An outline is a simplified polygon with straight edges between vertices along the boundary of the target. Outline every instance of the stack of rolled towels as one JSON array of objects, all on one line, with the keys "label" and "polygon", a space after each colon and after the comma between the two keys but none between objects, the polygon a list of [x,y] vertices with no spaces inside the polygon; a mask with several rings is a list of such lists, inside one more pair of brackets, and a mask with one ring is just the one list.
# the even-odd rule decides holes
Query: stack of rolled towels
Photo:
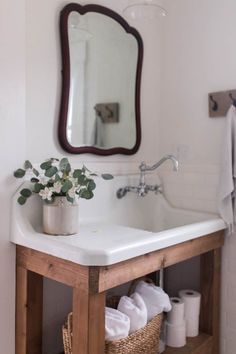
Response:
[{"label": "stack of rolled towels", "polygon": [[185,346],[186,342],[186,337],[194,337],[198,336],[199,332],[199,324],[200,308],[201,296],[198,292],[191,290],[183,290],[179,292],[179,297],[169,299],[171,300],[172,310],[168,313],[166,323],[166,344],[171,347],[177,348]]},{"label": "stack of rolled towels", "polygon": [[172,307],[169,297],[161,288],[143,281],[140,281],[137,285],[134,293],[130,297],[124,296],[120,299],[117,310],[112,308],[106,307],[105,312],[105,332],[106,340],[113,341],[123,339],[138,330],[146,326],[146,324],[159,314],[163,312],[169,312]]}]

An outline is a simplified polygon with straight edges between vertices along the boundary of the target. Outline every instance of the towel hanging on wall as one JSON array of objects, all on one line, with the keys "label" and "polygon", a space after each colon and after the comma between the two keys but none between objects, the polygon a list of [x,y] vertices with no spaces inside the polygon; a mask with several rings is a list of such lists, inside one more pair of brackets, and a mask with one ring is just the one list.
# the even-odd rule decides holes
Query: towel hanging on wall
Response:
[{"label": "towel hanging on wall", "polygon": [[222,153],[221,165],[220,170],[220,175],[219,190],[218,199],[219,211],[221,216],[227,224],[229,233],[231,233],[234,231],[235,217],[235,205],[236,171],[236,108],[233,104],[229,110],[227,114],[226,123],[223,140]]}]

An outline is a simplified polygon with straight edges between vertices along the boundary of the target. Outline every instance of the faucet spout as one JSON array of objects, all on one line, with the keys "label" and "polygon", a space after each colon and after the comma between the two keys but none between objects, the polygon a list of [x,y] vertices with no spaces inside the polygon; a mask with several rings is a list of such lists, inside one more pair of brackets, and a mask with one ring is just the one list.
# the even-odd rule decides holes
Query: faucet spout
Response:
[{"label": "faucet spout", "polygon": [[162,159],[152,166],[149,166],[144,162],[143,161],[139,168],[141,172],[152,171],[156,170],[159,167],[166,161],[169,160],[171,160],[173,164],[173,170],[177,172],[179,168],[179,163],[175,156],[173,155],[167,155],[162,158]]},{"label": "faucet spout", "polygon": [[146,172],[155,170],[167,160],[171,160],[173,164],[173,167],[174,171],[178,171],[179,165],[179,163],[175,156],[171,155],[167,155],[162,158],[162,159],[152,166],[149,166],[144,162],[143,161],[139,167],[140,172],[140,176],[139,185],[137,186],[128,186],[121,188],[117,191],[117,198],[120,199],[124,197],[128,192],[132,192],[136,193],[140,197],[145,197],[149,192],[150,191],[157,193],[155,194],[162,193],[162,189],[161,185],[150,185],[146,184],[145,177]]}]

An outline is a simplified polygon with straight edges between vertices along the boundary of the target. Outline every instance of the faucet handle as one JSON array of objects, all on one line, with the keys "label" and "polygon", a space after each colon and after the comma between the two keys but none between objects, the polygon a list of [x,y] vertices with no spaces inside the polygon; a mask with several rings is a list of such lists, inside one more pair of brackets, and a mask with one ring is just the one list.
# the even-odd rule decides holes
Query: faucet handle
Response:
[{"label": "faucet handle", "polygon": [[140,165],[139,167],[140,171],[144,172],[146,168],[146,163],[143,161]]}]

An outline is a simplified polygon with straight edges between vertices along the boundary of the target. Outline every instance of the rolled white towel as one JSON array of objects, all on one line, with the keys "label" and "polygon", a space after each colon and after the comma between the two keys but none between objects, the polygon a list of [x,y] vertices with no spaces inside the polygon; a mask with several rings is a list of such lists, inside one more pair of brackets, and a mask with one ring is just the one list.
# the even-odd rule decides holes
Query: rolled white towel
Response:
[{"label": "rolled white towel", "polygon": [[109,341],[114,341],[126,338],[129,334],[130,328],[130,321],[129,317],[119,311],[112,308],[106,307],[105,310],[105,339]]},{"label": "rolled white towel", "polygon": [[125,296],[121,297],[121,298],[118,305],[118,310],[128,316],[130,320],[130,334],[144,327],[147,323],[147,309],[144,301],[141,296],[137,293],[133,293],[130,297]]},{"label": "rolled white towel", "polygon": [[147,309],[147,318],[148,322],[154,318],[157,315],[163,312],[169,312],[172,308],[170,300],[168,295],[161,288],[154,285],[155,284],[150,284],[143,281],[140,281],[137,285],[135,291],[139,293],[143,299],[146,305]]}]

